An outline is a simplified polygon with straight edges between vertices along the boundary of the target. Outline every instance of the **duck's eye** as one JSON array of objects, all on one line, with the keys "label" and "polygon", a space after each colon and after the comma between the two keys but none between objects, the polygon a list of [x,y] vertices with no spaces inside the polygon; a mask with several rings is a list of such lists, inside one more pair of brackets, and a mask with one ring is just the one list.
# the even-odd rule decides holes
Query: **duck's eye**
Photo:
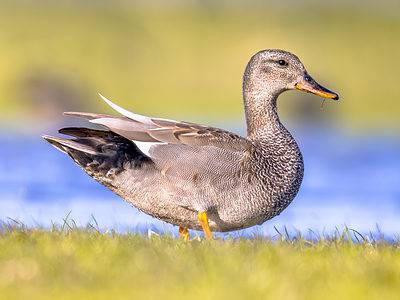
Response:
[{"label": "duck's eye", "polygon": [[286,66],[289,64],[284,60],[278,60],[278,64],[281,66]]}]

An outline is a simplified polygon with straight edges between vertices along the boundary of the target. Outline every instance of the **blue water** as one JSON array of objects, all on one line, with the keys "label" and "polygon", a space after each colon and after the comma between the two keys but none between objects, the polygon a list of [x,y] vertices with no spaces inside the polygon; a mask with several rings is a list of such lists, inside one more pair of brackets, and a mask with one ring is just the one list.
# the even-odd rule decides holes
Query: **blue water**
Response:
[{"label": "blue water", "polygon": [[[305,176],[300,192],[291,205],[280,215],[262,225],[238,233],[249,234],[253,233],[269,235],[275,235],[274,226],[281,229],[284,225],[290,230],[299,230],[306,233],[309,229],[322,233],[328,233],[346,225],[361,232],[377,231],[377,226],[386,235],[395,235],[400,233],[400,138],[391,136],[353,136],[331,130],[318,131],[300,130],[295,134],[302,150],[305,162]],[[49,227],[53,222],[62,224],[62,219],[70,212],[70,216],[78,226],[84,226],[96,219],[101,229],[113,229],[119,232],[151,229],[157,232],[176,232],[176,228],[147,216],[135,209],[82,172],[67,156],[56,150],[42,140],[39,136],[3,135],[0,140],[0,219],[4,221],[17,220],[31,226]]]}]

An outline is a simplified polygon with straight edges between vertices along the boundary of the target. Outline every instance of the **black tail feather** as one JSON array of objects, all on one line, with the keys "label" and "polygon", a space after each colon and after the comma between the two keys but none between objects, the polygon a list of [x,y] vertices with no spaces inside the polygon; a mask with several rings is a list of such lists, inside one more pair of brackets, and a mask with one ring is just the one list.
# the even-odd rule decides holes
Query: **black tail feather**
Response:
[{"label": "black tail feather", "polygon": [[109,135],[109,131],[99,130],[87,128],[75,127],[67,127],[59,130],[58,132],[62,134],[77,137],[98,137],[105,138]]},{"label": "black tail feather", "polygon": [[92,177],[107,185],[112,180],[113,176],[129,168],[140,168],[145,164],[152,163],[151,159],[140,151],[133,142],[117,134],[110,131],[98,130],[86,128],[72,127],[59,129],[59,132],[73,137],[72,139],[68,139],[45,136],[43,138],[58,149],[67,154]]}]

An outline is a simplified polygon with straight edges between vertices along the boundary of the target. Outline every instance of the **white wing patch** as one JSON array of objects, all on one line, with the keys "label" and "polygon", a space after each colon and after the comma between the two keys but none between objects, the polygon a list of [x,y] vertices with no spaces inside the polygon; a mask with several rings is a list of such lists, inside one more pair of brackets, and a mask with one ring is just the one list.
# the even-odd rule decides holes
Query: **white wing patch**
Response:
[{"label": "white wing patch", "polygon": [[150,152],[152,147],[158,145],[162,144],[166,144],[167,143],[149,142],[134,141],[136,140],[133,141],[135,144],[140,150],[142,152],[146,155],[150,157],[152,157],[151,156]]}]

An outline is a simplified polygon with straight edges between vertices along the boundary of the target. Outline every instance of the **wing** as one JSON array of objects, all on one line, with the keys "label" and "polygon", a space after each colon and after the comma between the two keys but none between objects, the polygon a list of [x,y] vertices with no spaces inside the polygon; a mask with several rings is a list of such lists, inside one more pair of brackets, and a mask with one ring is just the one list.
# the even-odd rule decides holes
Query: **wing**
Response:
[{"label": "wing", "polygon": [[210,146],[232,151],[237,151],[242,152],[251,149],[251,141],[234,133],[222,129],[185,122],[144,116],[130,112],[118,106],[107,99],[104,96],[100,95],[103,100],[115,110],[123,115],[123,117],[88,113],[67,112],[66,115],[72,115],[87,118],[92,123],[101,125],[118,134],[133,141],[159,143],[188,145],[189,146]]}]

